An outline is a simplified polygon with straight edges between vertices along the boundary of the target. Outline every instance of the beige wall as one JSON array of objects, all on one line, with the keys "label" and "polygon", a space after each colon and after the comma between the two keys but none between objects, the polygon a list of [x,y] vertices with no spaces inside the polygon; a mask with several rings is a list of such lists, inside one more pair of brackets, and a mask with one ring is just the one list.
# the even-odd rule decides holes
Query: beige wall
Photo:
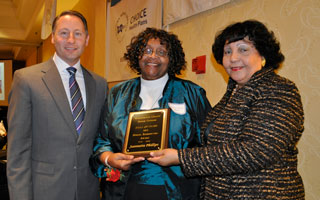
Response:
[{"label": "beige wall", "polygon": [[106,27],[106,0],[79,0],[78,4],[73,8],[73,9],[81,12],[86,18],[88,23],[89,35],[89,45],[85,50],[84,54],[81,58],[81,63],[89,69],[93,71],[102,76],[104,76],[106,63],[105,57]]},{"label": "beige wall", "polygon": [[[233,0],[232,2],[224,6],[205,12],[193,17],[178,22],[170,26],[169,30],[177,34],[182,41],[185,51],[188,64],[188,69],[183,77],[189,79],[202,86],[206,89],[208,97],[213,105],[217,103],[224,93],[226,88],[226,75],[221,66],[214,62],[211,53],[211,48],[216,32],[220,30],[230,23],[254,18],[263,22],[273,31],[280,42],[282,51],[286,58],[282,68],[279,70],[279,74],[284,76],[294,81],[299,89],[302,96],[305,114],[305,130],[301,139],[298,145],[299,151],[299,162],[298,167],[303,179],[306,191],[306,200],[318,200],[320,197],[320,174],[319,170],[320,162],[320,127],[319,118],[320,108],[319,104],[320,100],[320,61],[319,57],[320,47],[320,0]],[[202,55],[207,55],[207,73],[202,75],[197,75],[191,71],[192,58]]]}]

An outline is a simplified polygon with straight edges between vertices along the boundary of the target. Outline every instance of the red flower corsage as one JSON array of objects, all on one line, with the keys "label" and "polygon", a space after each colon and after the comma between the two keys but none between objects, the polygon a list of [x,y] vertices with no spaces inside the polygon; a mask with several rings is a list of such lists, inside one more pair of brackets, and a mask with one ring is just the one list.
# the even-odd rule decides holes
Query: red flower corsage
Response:
[{"label": "red flower corsage", "polygon": [[119,180],[121,181],[124,175],[122,174],[120,170],[112,168],[107,168],[103,169],[106,171],[107,176],[106,181],[115,182],[117,182]]}]

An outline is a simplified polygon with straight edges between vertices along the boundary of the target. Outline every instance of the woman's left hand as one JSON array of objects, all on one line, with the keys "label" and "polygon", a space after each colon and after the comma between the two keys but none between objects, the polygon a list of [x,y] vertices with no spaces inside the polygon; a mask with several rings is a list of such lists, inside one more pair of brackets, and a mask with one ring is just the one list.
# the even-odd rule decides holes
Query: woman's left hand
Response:
[{"label": "woman's left hand", "polygon": [[162,166],[168,166],[175,165],[179,165],[180,163],[178,156],[178,151],[175,149],[165,149],[160,151],[152,152],[151,151],[150,156],[147,160],[158,164]]}]

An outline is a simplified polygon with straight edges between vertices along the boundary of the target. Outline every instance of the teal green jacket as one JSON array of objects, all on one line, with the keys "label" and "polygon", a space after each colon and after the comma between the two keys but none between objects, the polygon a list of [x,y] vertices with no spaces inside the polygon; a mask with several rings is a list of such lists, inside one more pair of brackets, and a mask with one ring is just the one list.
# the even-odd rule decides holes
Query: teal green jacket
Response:
[{"label": "teal green jacket", "polygon": [[[168,143],[169,148],[181,149],[190,147],[201,146],[202,142],[200,138],[200,126],[207,114],[211,109],[211,105],[207,99],[205,90],[192,82],[174,77],[170,77],[164,89],[162,98],[158,101],[160,108],[170,108],[170,121]],[[106,177],[105,167],[99,160],[99,155],[104,151],[121,152],[127,125],[129,113],[139,111],[142,103],[140,96],[139,98],[140,88],[140,78],[139,77],[121,83],[113,87],[110,91],[106,104],[106,108],[104,113],[102,130],[95,142],[94,149],[94,153],[91,158],[90,163],[94,174],[99,177]],[[138,184],[155,185],[164,185],[167,192],[168,199],[197,199],[199,194],[200,180],[197,178],[187,179],[184,175],[180,166],[162,167],[156,164],[146,161],[131,166],[130,172],[122,173],[127,177],[122,179],[123,183],[104,182],[103,193],[106,199],[122,199],[128,177],[134,178]],[[105,178],[101,179],[105,182]]]}]

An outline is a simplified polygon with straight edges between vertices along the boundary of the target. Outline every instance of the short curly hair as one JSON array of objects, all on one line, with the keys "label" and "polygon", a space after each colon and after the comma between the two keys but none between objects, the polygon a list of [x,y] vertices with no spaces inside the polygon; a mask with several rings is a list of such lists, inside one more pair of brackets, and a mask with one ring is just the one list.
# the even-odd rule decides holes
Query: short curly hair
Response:
[{"label": "short curly hair", "polygon": [[262,23],[256,20],[247,20],[243,22],[238,22],[230,25],[220,32],[219,31],[215,38],[215,42],[212,46],[212,51],[215,58],[218,63],[222,64],[223,57],[224,53],[224,45],[227,43],[231,43],[240,40],[244,39],[246,36],[251,41],[261,56],[262,56],[266,59],[266,63],[265,67],[269,67],[275,69],[279,68],[280,64],[284,61],[284,56],[281,52],[279,43],[275,37],[273,32],[268,30],[266,26]]},{"label": "short curly hair", "polygon": [[127,51],[124,55],[124,57],[128,62],[129,67],[138,74],[141,74],[141,69],[139,65],[139,60],[142,58],[144,50],[147,44],[150,39],[159,39],[161,44],[165,46],[168,53],[169,60],[168,67],[168,74],[171,76],[180,75],[182,69],[183,71],[186,67],[185,55],[180,41],[176,35],[168,32],[164,30],[153,28],[148,28],[143,31],[136,36],[132,38],[130,45],[127,46]]}]

